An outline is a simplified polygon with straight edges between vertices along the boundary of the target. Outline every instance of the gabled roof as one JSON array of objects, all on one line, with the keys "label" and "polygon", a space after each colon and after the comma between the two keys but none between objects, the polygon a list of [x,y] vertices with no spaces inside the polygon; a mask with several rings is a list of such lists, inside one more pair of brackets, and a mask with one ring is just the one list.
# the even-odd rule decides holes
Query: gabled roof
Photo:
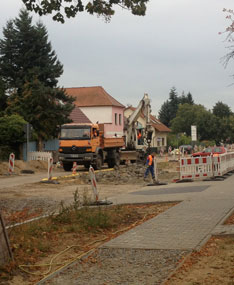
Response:
[{"label": "gabled roof", "polygon": [[72,111],[69,117],[71,119],[73,123],[92,123],[89,119],[79,108],[79,107],[76,106]]},{"label": "gabled roof", "polygon": [[67,94],[75,98],[75,100],[74,104],[80,107],[109,106],[115,106],[125,108],[125,106],[120,103],[116,100],[104,90],[104,88],[100,86],[96,86],[92,87],[81,87],[75,88],[77,87],[71,88],[65,88]]},{"label": "gabled roof", "polygon": [[[171,129],[169,128],[158,120],[155,116],[151,115],[150,114],[150,118],[152,126],[158,131],[161,132],[171,132]],[[124,109],[126,110],[129,109],[133,111],[134,111],[137,109],[131,106],[128,107]],[[144,114],[141,113],[140,117],[144,118]]]}]

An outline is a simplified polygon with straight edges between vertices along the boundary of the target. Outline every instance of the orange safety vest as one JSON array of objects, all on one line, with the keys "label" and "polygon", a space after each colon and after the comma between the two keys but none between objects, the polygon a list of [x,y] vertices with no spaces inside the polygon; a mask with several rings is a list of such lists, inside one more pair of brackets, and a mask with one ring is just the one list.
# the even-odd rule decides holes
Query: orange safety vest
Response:
[{"label": "orange safety vest", "polygon": [[150,167],[153,163],[153,159],[152,155],[148,155],[147,159],[147,163]]}]

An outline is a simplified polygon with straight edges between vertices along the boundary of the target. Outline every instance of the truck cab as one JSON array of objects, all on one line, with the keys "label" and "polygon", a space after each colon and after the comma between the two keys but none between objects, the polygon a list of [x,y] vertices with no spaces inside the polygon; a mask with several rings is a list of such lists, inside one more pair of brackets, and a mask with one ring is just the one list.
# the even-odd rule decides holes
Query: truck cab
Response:
[{"label": "truck cab", "polygon": [[63,165],[64,171],[71,171],[73,164],[73,162],[77,162],[77,164],[83,164],[87,169],[91,164],[96,169],[100,169],[105,160],[110,168],[117,164],[119,150],[124,144],[123,138],[104,138],[104,126],[97,124],[76,124],[72,123],[70,124],[66,124],[61,127],[60,137],[59,158]]}]

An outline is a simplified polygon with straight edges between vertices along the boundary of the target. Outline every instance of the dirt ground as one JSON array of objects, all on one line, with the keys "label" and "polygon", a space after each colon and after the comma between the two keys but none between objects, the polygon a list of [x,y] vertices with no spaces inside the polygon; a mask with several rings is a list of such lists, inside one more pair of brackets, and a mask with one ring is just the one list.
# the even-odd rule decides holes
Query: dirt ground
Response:
[{"label": "dirt ground", "polygon": [[204,247],[198,252],[193,252],[186,260],[180,268],[170,279],[165,285],[178,285],[183,284],[187,285],[191,284],[198,285],[207,285],[211,284],[218,285],[223,284],[230,285],[234,284],[234,237],[227,236],[225,237],[212,237]]},{"label": "dirt ground", "polygon": [[[15,161],[14,175],[10,176],[6,175],[8,170],[8,163],[4,162],[0,164],[0,183],[8,178],[9,184],[19,178],[23,179],[25,184],[21,181],[20,185],[2,187],[0,184],[0,192],[1,196],[0,201],[0,208],[8,224],[8,216],[12,216],[13,212],[23,211],[29,215],[24,217],[26,219],[33,216],[45,214],[52,212],[56,212],[61,202],[68,204],[72,202],[74,198],[74,194],[77,190],[81,200],[85,197],[90,199],[94,199],[93,193],[87,170],[81,165],[78,170],[79,176],[72,176],[70,172],[64,172],[62,168],[54,167],[53,176],[57,176],[57,173],[63,177],[68,174],[68,177],[56,180],[55,183],[30,183],[30,177],[39,175],[37,181],[41,181],[40,177],[47,178],[47,162],[41,161],[33,161],[27,162],[19,161]],[[144,168],[138,173],[132,175],[132,168],[138,172],[138,166],[131,165],[127,167],[121,165],[120,170],[109,170],[104,167],[104,172],[96,174],[97,178],[99,197],[100,200],[107,199],[116,195],[135,191],[141,188],[151,181],[150,176],[147,183],[143,179]],[[170,182],[175,178],[179,178],[177,170],[178,164],[174,162],[170,163],[166,162],[161,164],[160,173],[160,180]],[[26,174],[20,172],[30,170],[35,172],[35,174]]]}]

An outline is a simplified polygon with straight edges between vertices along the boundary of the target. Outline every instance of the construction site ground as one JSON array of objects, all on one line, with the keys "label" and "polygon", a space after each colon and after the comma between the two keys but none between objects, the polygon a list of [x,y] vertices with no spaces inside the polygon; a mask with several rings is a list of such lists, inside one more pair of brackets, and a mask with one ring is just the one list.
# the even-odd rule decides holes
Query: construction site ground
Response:
[{"label": "construction site ground", "polygon": [[[0,163],[0,191],[1,195],[0,204],[0,209],[4,210],[6,217],[10,211],[18,211],[28,207],[31,213],[39,211],[45,214],[49,212],[57,210],[61,201],[67,204],[72,202],[73,198],[73,194],[77,189],[82,199],[84,194],[92,199],[93,193],[90,181],[90,177],[88,171],[83,166],[79,166],[75,176],[71,172],[66,172],[60,167],[54,166],[52,176],[59,178],[51,183],[43,183],[43,179],[48,179],[47,166],[47,162],[39,161],[29,161],[31,162],[16,161],[13,175],[8,175],[8,162]],[[147,181],[143,180],[145,168],[144,165],[129,164],[128,166],[122,165],[117,170],[113,169],[109,169],[105,165],[101,171],[96,172],[96,176],[98,185],[99,198],[100,200],[109,198],[121,194],[135,191],[151,183],[151,177],[148,177]],[[159,179],[170,183],[175,179],[179,179],[178,162],[167,162],[163,161],[159,170]],[[30,171],[34,172],[32,175]]]},{"label": "construction site ground", "polygon": [[[149,186],[152,182],[149,177],[147,181],[143,181],[144,165],[134,165],[122,166],[118,169],[112,170],[105,168],[101,171],[96,173],[99,193],[99,198],[110,200],[115,204],[148,203],[153,203],[173,201],[179,203],[155,218],[125,233],[105,244],[89,258],[84,262],[77,262],[66,268],[60,273],[43,280],[40,284],[88,284],[92,285],[117,284],[125,285],[132,284],[185,284],[234,284],[234,238],[233,217],[232,212],[234,208],[233,175],[222,181],[207,181],[179,184],[174,183],[179,177],[178,162],[168,162],[164,160],[158,163],[158,178],[160,182],[167,182],[167,185],[157,186]],[[73,194],[77,189],[81,198],[85,196],[93,197],[92,189],[88,175],[82,167],[78,168],[78,175],[68,175],[60,168],[54,169],[53,176],[64,178],[56,179],[54,183],[41,182],[42,179],[47,177],[47,164],[39,161],[27,163],[16,162],[15,174],[10,177],[6,175],[8,164],[4,163],[0,165],[0,208],[3,213],[7,223],[15,223],[13,213],[27,209],[25,219],[57,210],[61,201],[70,204],[74,198]],[[7,284],[36,284],[34,283],[25,283],[25,278],[19,277]],[[34,170],[34,174],[21,173],[22,170]],[[230,215],[227,226],[223,224]],[[209,239],[214,234],[214,238]],[[175,271],[179,265],[179,269]]]}]

